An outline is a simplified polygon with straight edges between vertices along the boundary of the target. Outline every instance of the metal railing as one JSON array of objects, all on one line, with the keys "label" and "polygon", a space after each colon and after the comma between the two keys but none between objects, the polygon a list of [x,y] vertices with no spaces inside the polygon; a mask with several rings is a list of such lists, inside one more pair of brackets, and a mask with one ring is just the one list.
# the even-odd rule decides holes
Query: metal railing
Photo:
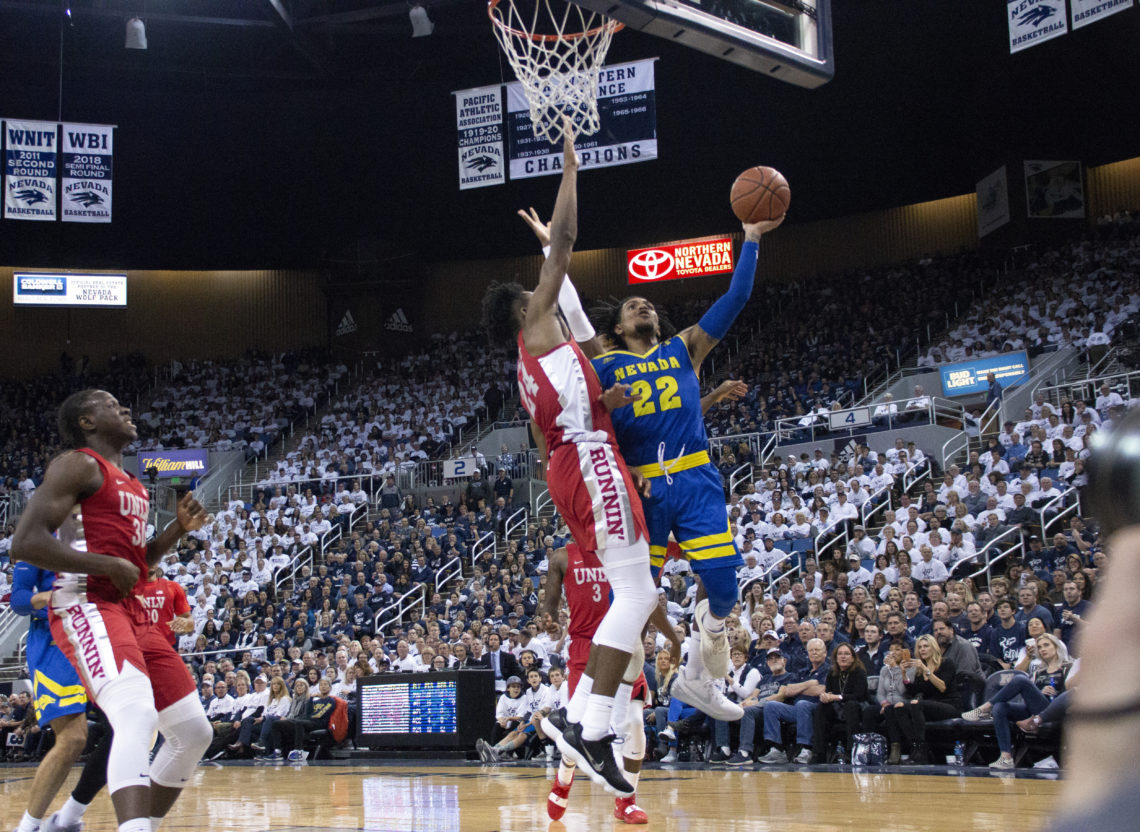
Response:
[{"label": "metal railing", "polygon": [[554,507],[552,510],[556,511],[553,501],[548,488],[542,491],[535,499],[534,504],[534,511],[536,516],[541,516],[544,511],[549,507]]},{"label": "metal railing", "polygon": [[494,551],[496,544],[495,534],[492,530],[479,537],[473,545],[471,551],[471,561],[472,569],[476,565],[483,553],[487,551]]},{"label": "metal railing", "polygon": [[941,451],[941,461],[943,471],[947,470],[957,457],[962,454],[966,454],[968,459],[970,439],[968,434],[964,430],[955,434],[943,443]]},{"label": "metal railing", "polygon": [[511,539],[513,534],[521,527],[525,536],[529,515],[528,507],[522,506],[506,518],[504,526],[503,541],[505,543]]},{"label": "metal railing", "polygon": [[925,457],[922,461],[912,466],[903,473],[902,484],[902,489],[903,493],[908,493],[916,486],[920,485],[923,481],[931,478],[932,470],[929,457]]},{"label": "metal railing", "polygon": [[848,540],[847,522],[841,521],[835,525],[821,531],[815,536],[813,549],[817,557],[822,559],[824,551],[829,547],[839,544],[845,552]]},{"label": "metal railing", "polygon": [[1094,363],[1091,360],[1091,353],[1089,366],[1084,376],[1085,380],[1095,378],[1104,373],[1108,369],[1112,367],[1121,351],[1118,347],[1113,346],[1106,350],[1099,360]]},{"label": "metal railing", "polygon": [[[924,395],[889,403],[899,408],[896,413],[890,407],[881,416],[874,413],[884,402],[866,404],[858,407],[830,410],[825,413],[809,414],[777,420],[775,433],[777,445],[810,442],[822,437],[852,436],[865,434],[869,430],[888,430],[955,420],[964,425],[964,409],[961,404],[941,397]],[[831,428],[831,420],[838,416],[841,422],[851,421],[848,427]],[[871,411],[869,422],[861,416],[861,411]]]},{"label": "metal railing", "polygon": [[[1020,527],[1015,526],[1000,534],[971,556],[961,559],[951,566],[948,571],[953,575],[960,565],[978,561],[984,557],[985,561],[981,568],[967,575],[966,578],[975,578],[985,573],[988,587],[992,576],[992,566],[1014,553],[1024,553],[1024,542],[1022,538]],[[1015,538],[1016,542],[1003,549],[998,545],[1006,541],[1011,541]],[[997,555],[986,555],[991,552],[997,552]]]},{"label": "metal railing", "polygon": [[30,619],[17,613],[9,605],[0,610],[0,658],[5,658],[19,652],[19,643],[26,633]]},{"label": "metal railing", "polygon": [[311,546],[307,546],[293,559],[289,565],[281,567],[274,574],[274,587],[275,597],[280,598],[282,589],[287,582],[291,582],[291,590],[296,591],[296,579],[306,566],[311,566],[313,562],[313,550]]},{"label": "metal railing", "polygon": [[322,561],[326,561],[326,555],[328,548],[341,539],[343,532],[342,526],[337,522],[323,535],[319,539],[319,549]]},{"label": "metal railing", "polygon": [[769,460],[775,455],[775,449],[778,444],[778,434],[772,433],[762,448],[758,459],[761,465],[767,465]]},{"label": "metal railing", "polygon": [[1062,396],[1084,400],[1090,404],[1095,403],[1096,392],[1103,383],[1108,383],[1111,389],[1119,393],[1127,404],[1134,396],[1134,391],[1140,392],[1140,370],[1099,375],[1057,385],[1040,388],[1037,392],[1042,392],[1047,400],[1059,409]]},{"label": "metal railing", "polygon": [[451,581],[463,577],[461,558],[457,556],[444,564],[436,571],[434,582],[435,591],[440,592]]},{"label": "metal railing", "polygon": [[[866,529],[870,528],[872,519],[881,512],[889,511],[893,506],[893,486],[887,484],[870,495],[860,508],[861,523]],[[879,497],[885,497],[885,499],[880,499],[876,502]]]},{"label": "metal railing", "polygon": [[418,606],[421,608],[421,619],[426,612],[426,588],[423,584],[411,589],[402,595],[391,604],[378,611],[374,617],[374,631],[378,637],[385,635],[388,625],[399,624],[408,612]]},{"label": "metal railing", "polygon": [[741,434],[734,434],[709,438],[709,447],[710,455],[716,464],[720,463],[726,451],[735,455],[742,443],[747,446],[752,459],[757,463],[761,463],[766,448],[774,444],[775,435],[772,431]]},{"label": "metal railing", "polygon": [[[1043,540],[1047,539],[1051,528],[1057,523],[1063,521],[1065,517],[1072,515],[1079,514],[1080,508],[1080,491],[1075,487],[1070,487],[1066,491],[1051,499],[1039,510],[1040,520],[1041,536]],[[1052,517],[1045,516],[1052,511]],[[1068,501],[1072,496],[1072,502]]]},{"label": "metal railing", "polygon": [[743,482],[754,482],[754,471],[752,463],[745,463],[731,472],[729,479],[729,494],[736,493],[736,487]]}]

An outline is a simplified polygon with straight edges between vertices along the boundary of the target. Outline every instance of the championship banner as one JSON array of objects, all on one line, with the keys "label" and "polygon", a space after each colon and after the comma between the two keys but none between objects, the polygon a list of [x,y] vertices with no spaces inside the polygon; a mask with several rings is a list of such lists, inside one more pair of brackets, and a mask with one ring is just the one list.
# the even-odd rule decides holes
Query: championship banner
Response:
[{"label": "championship banner", "polygon": [[979,238],[983,237],[1010,221],[1010,209],[1006,168],[1003,166],[977,183],[976,191]]},{"label": "championship banner", "polygon": [[995,374],[995,379],[1003,389],[1024,382],[1028,377],[1030,366],[1027,352],[1020,351],[985,358],[951,364],[940,365],[939,369],[944,395],[948,397],[985,393],[989,388],[987,376],[991,372]]},{"label": "championship banner", "polygon": [[59,124],[52,122],[6,120],[4,124],[5,158],[4,201],[4,217],[10,219],[49,221],[56,220],[57,141]]},{"label": "championship banner", "polygon": [[503,142],[503,118],[501,84],[452,92],[456,99],[458,143],[459,183],[460,190],[477,188],[505,183],[505,172]]},{"label": "championship banner", "polygon": [[112,183],[113,125],[66,124],[62,124],[62,220],[66,222],[110,223],[112,218]]},{"label": "championship banner", "polygon": [[[657,158],[656,115],[654,80],[654,58],[630,63],[602,67],[599,71],[598,106],[600,130],[592,136],[580,136],[575,144],[583,169],[631,164]],[[535,137],[529,114],[529,105],[520,83],[507,84],[507,133],[511,180],[561,174],[562,148]]]},{"label": "championship banner", "polygon": [[1068,21],[1065,0],[1007,0],[1007,9],[1011,54],[1066,34],[1068,30]]},{"label": "championship banner", "polygon": [[1085,204],[1080,162],[1074,161],[1048,161],[1026,160],[1024,164],[1028,217],[1035,218],[1081,219],[1085,217]]},{"label": "championship banner", "polygon": [[627,251],[627,278],[630,285],[733,272],[733,244],[729,236],[694,239],[664,244],[653,247]]},{"label": "championship banner", "polygon": [[1072,29],[1077,29],[1095,22],[1103,18],[1114,14],[1133,6],[1133,0],[1071,0],[1072,6]]},{"label": "championship banner", "polygon": [[194,450],[171,450],[148,452],[140,452],[137,456],[137,476],[141,479],[147,476],[148,468],[156,468],[158,479],[202,475],[208,471],[208,449],[196,449]]}]

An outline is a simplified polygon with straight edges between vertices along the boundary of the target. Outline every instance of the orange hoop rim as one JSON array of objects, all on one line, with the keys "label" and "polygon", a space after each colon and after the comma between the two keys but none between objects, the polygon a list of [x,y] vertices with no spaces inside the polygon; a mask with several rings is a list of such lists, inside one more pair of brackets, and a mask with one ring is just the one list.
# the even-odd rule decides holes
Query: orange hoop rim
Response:
[{"label": "orange hoop rim", "polygon": [[551,35],[534,34],[508,26],[500,19],[495,17],[494,12],[503,0],[488,0],[488,15],[492,23],[499,29],[516,37],[529,39],[534,41],[547,43],[562,40],[573,40],[596,36],[605,29],[609,28],[612,34],[624,28],[625,24],[603,16],[605,22],[598,26],[582,32],[558,35],[550,34]]}]

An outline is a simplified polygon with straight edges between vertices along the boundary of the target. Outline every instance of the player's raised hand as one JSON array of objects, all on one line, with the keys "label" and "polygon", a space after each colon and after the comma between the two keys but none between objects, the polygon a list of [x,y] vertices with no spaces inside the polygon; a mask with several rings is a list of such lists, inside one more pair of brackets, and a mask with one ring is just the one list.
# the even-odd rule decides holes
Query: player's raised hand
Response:
[{"label": "player's raised hand", "polygon": [[541,246],[545,247],[550,245],[550,223],[543,223],[534,207],[530,207],[529,211],[520,209],[517,213],[532,230],[540,242]]},{"label": "player's raised hand", "polygon": [[755,223],[743,223],[742,226],[747,240],[758,240],[763,234],[774,230],[782,224],[786,217],[786,213],[775,219],[762,221]]},{"label": "player's raised hand", "polygon": [[573,121],[569,116],[563,116],[563,143],[564,157],[563,164],[565,169],[578,168],[580,161],[574,147],[574,138],[575,134],[574,130]]},{"label": "player's raised hand", "polygon": [[601,402],[605,405],[608,411],[612,411],[618,408],[641,401],[641,396],[634,396],[630,394],[633,385],[617,383],[603,392],[600,398]]},{"label": "player's raised hand", "polygon": [[741,399],[747,394],[749,388],[747,384],[740,380],[734,380],[730,379],[721,383],[714,391],[720,399],[728,399],[734,401]]},{"label": "player's raised hand", "polygon": [[212,519],[203,506],[196,501],[191,492],[187,492],[179,501],[177,507],[177,521],[186,533],[199,529]]}]

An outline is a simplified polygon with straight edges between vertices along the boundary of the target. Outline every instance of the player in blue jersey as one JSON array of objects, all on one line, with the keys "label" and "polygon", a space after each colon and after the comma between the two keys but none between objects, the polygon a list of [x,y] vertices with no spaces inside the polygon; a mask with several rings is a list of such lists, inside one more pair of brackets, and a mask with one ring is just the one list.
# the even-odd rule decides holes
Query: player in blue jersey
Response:
[{"label": "player in blue jersey", "polygon": [[[56,742],[37,767],[28,807],[16,832],[61,832],[80,829],[82,817],[91,801],[106,782],[106,760],[110,736],[91,754],[79,781],[66,804],[46,821],[42,820],[71,767],[82,753],[87,741],[87,698],[85,690],[73,666],[55,644],[47,621],[47,609],[55,576],[54,572],[20,562],[14,566],[11,605],[14,611],[31,618],[26,645],[26,658],[33,686],[34,706],[38,723],[43,729],[50,725]],[[71,529],[70,519],[61,532],[61,538],[66,539]],[[18,560],[18,550],[12,554]]]},{"label": "player in blue jersey", "polygon": [[[744,712],[724,696],[720,683],[729,672],[729,651],[725,623],[738,598],[736,571],[744,563],[733,541],[725,511],[722,479],[710,460],[700,395],[700,370],[703,360],[723,337],[752,293],[759,239],[782,223],[783,218],[743,226],[746,237],[728,291],[712,305],[699,322],[662,341],[661,323],[654,305],[643,297],[631,297],[585,326],[576,323],[582,307],[568,277],[563,285],[558,302],[577,341],[593,338],[595,326],[614,347],[591,359],[605,390],[617,384],[628,384],[635,404],[611,413],[620,451],[630,467],[651,482],[651,494],[643,500],[650,537],[651,564],[656,578],[662,567],[671,532],[702,581],[693,637],[699,649],[691,649],[685,671],[674,684],[674,694],[717,719],[738,720]],[[533,211],[519,213],[543,243],[543,225]]]}]

